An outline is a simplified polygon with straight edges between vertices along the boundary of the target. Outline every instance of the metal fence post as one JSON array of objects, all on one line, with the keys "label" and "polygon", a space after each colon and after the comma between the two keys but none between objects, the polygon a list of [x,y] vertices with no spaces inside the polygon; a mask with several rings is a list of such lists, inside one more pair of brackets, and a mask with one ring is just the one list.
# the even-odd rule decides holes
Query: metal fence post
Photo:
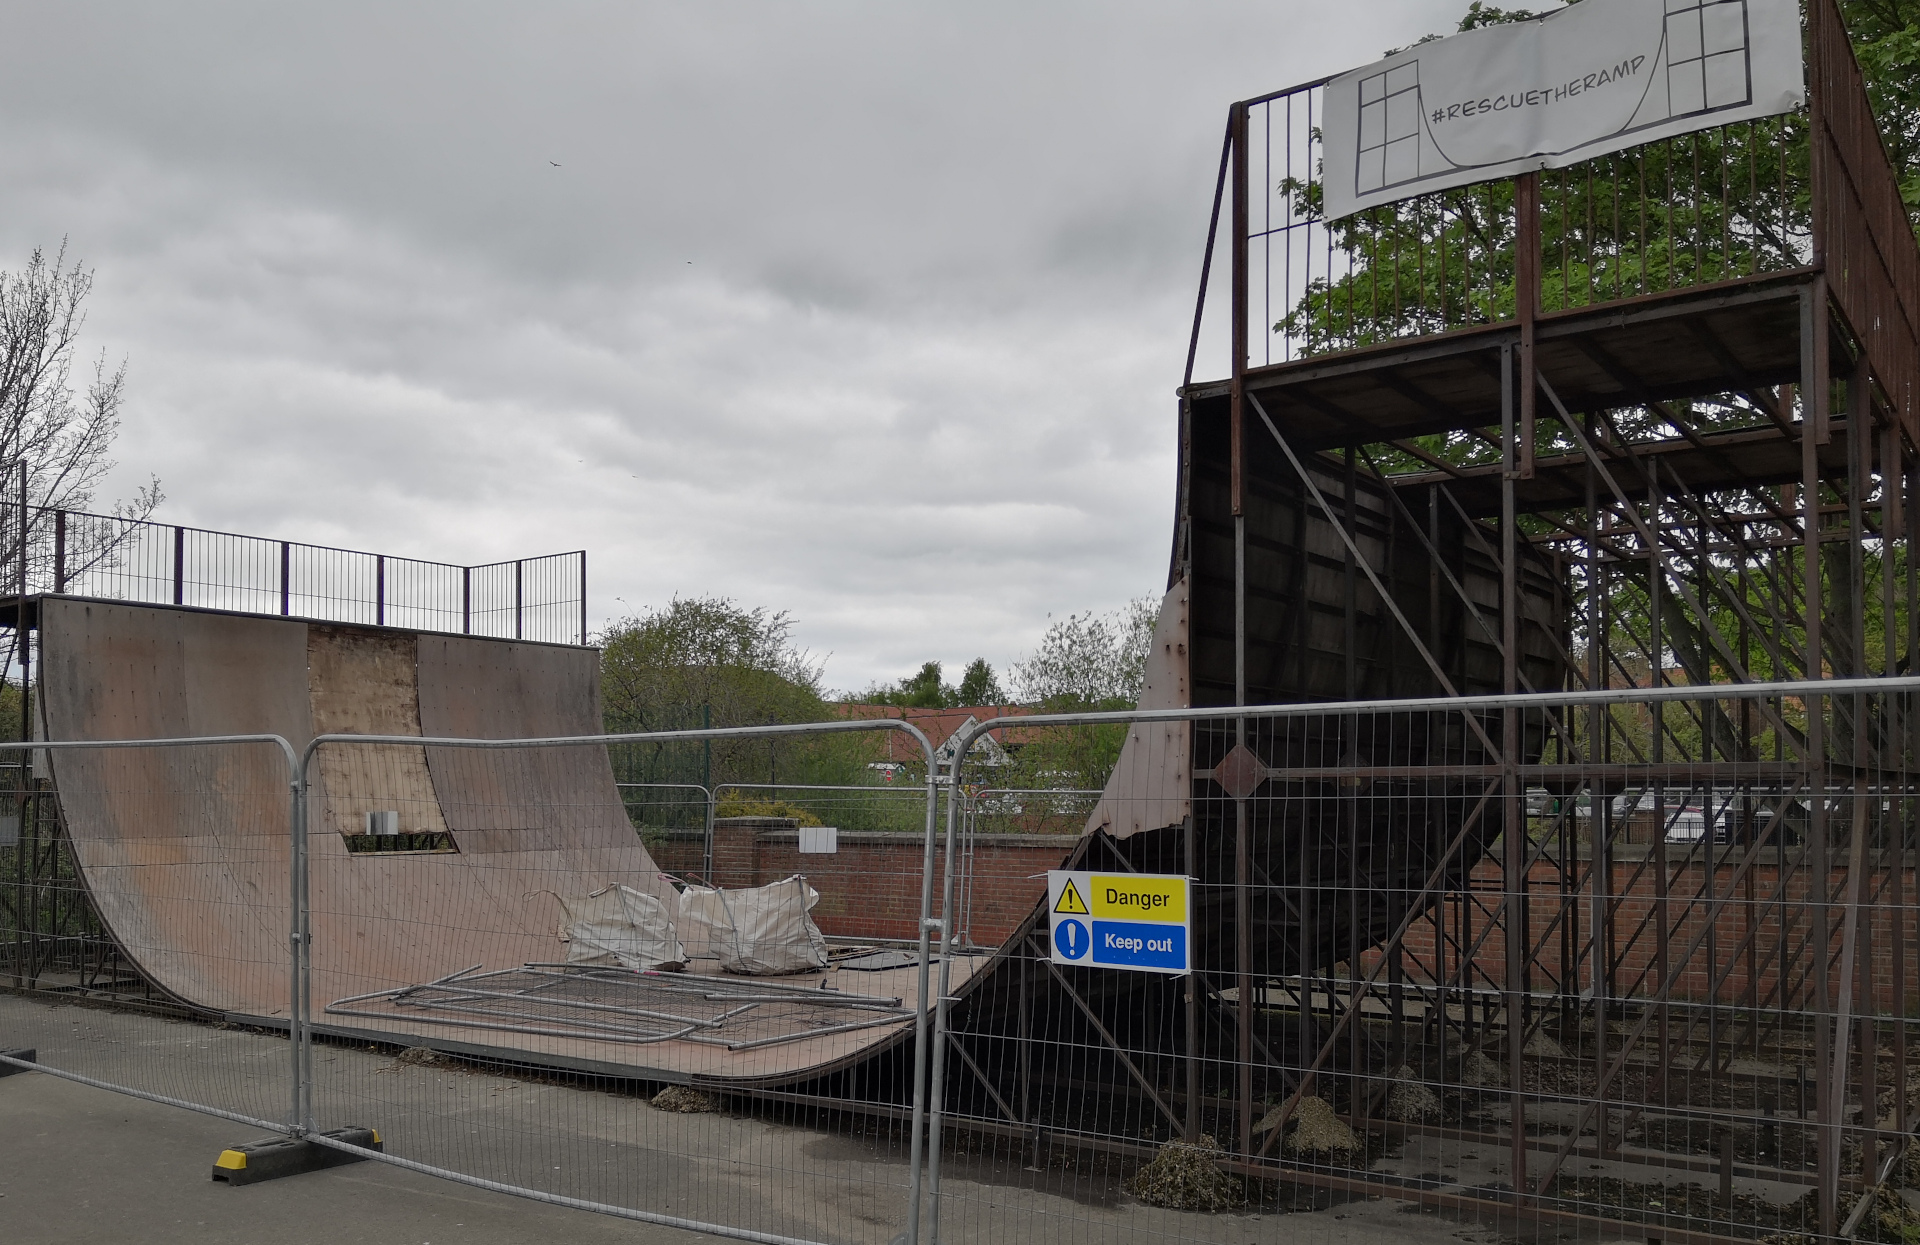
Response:
[{"label": "metal fence post", "polygon": [[290,544],[286,541],[280,541],[279,591],[280,599],[280,614],[287,617],[290,613]]},{"label": "metal fence post", "polygon": [[376,554],[376,625],[385,626],[386,580],[386,557],[382,554]]},{"label": "metal fence post", "polygon": [[63,510],[55,510],[55,523],[54,588],[54,593],[65,593],[67,585],[66,564],[66,526],[67,512]]},{"label": "metal fence post", "polygon": [[941,914],[939,924],[941,937],[939,986],[934,1010],[932,1064],[930,1079],[932,1099],[927,1128],[931,1149],[929,1157],[929,1240],[935,1245],[940,1241],[940,1204],[941,1158],[944,1106],[944,1083],[953,937],[955,922],[953,914],[957,796],[966,755],[985,730],[976,730],[957,737],[947,783],[946,818]]},{"label": "metal fence post", "polygon": [[291,1123],[297,1133],[317,1130],[312,1107],[312,1064],[310,1004],[310,909],[308,893],[308,859],[307,840],[309,787],[304,773],[308,758],[304,756],[293,768],[291,780],[291,829],[289,910],[290,926],[290,1040],[293,1074]]},{"label": "metal fence post", "polygon": [[585,646],[588,641],[587,580],[587,551],[583,550],[579,552],[580,617],[579,622],[580,645]]},{"label": "metal fence post", "polygon": [[471,567],[462,567],[462,634],[471,634]]},{"label": "metal fence post", "polygon": [[[702,785],[706,795],[705,835],[702,880],[705,885],[713,886],[712,879],[715,819],[717,814],[717,791],[712,782],[712,742],[710,738],[703,741],[703,770]],[[702,729],[711,729],[711,704],[702,704]]]},{"label": "metal fence post", "polygon": [[[927,753],[925,838],[918,943],[919,957],[915,1019],[914,1075],[911,1106],[909,1198],[908,1220],[904,1237],[905,1245],[919,1245],[922,1210],[923,1166],[927,1134],[928,1049],[931,931],[940,924],[931,916],[937,822],[937,762],[929,749]],[[937,1165],[932,1173],[937,1200]],[[937,1137],[933,1147],[937,1156]]]},{"label": "metal fence post", "polygon": [[523,562],[517,559],[514,563],[514,637],[518,639],[523,638]]},{"label": "metal fence post", "polygon": [[174,526],[173,577],[173,604],[184,604],[184,568],[185,528],[180,526]]}]

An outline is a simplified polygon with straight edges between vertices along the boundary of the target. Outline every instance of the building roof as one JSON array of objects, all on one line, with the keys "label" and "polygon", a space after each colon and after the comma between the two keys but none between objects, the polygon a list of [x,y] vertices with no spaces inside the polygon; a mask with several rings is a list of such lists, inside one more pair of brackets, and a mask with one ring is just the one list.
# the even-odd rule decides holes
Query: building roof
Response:
[{"label": "building roof", "polygon": [[[997,705],[944,708],[919,708],[880,704],[843,703],[836,707],[843,717],[855,719],[895,718],[905,720],[924,733],[935,748],[940,749],[968,723],[1002,717],[1023,716],[1036,712],[1032,707],[1017,705]],[[918,758],[911,755],[916,749],[902,736],[888,731],[887,760],[904,761]],[[996,745],[1019,744],[1026,733],[1014,728],[1000,728],[990,732],[989,737]]]}]

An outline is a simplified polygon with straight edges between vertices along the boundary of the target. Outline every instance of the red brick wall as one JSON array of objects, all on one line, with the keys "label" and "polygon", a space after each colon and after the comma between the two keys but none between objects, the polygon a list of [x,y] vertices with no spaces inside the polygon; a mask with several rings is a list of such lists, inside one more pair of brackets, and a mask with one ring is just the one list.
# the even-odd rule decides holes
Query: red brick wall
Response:
[{"label": "red brick wall", "polygon": [[[1816,944],[1807,940],[1817,915],[1809,905],[1808,870],[1789,868],[1789,886],[1778,898],[1779,868],[1769,860],[1756,863],[1736,884],[1737,857],[1716,864],[1668,862],[1665,877],[1671,998],[1705,1001],[1724,971],[1716,996],[1721,1003],[1782,1008],[1778,987],[1784,958],[1794,995],[1784,1006],[1811,1007],[1807,972]],[[924,840],[912,834],[841,832],[837,855],[799,855],[795,823],[787,819],[734,818],[715,822],[714,882],[725,887],[756,886],[803,872],[822,897],[814,915],[824,932],[851,938],[916,938]],[[960,879],[971,891],[969,935],[976,944],[998,945],[1018,926],[1044,892],[1044,871],[1058,867],[1077,841],[1071,836],[993,835],[976,839],[971,874]],[[1902,967],[1908,1009],[1920,1005],[1920,880],[1910,860],[1901,868],[1872,867],[1865,882],[1869,907],[1859,933],[1871,964],[1875,1011],[1897,1005],[1895,935],[1906,939]],[[1660,874],[1640,846],[1619,851],[1613,865],[1611,926],[1618,992],[1643,998],[1658,992]],[[1501,900],[1498,865],[1483,860],[1473,873],[1474,897],[1451,896],[1445,906],[1447,979],[1458,980],[1458,936],[1464,924],[1466,946],[1487,934],[1474,958],[1473,986],[1504,986],[1504,932],[1489,928]],[[1529,988],[1551,991],[1562,957],[1563,906],[1559,870],[1542,861],[1531,872],[1531,945],[1539,948]],[[1576,978],[1584,990],[1590,983],[1591,892],[1583,860],[1571,909]],[[663,870],[698,879],[702,861],[702,835],[676,831],[650,847]],[[1430,979],[1435,947],[1434,919],[1422,916],[1405,937],[1408,976],[1416,981]],[[1840,952],[1843,908],[1831,907],[1831,955]],[[1834,868],[1829,893],[1844,899],[1844,871]],[[1682,956],[1711,922],[1712,933],[1686,961]],[[1363,969],[1378,961],[1378,951],[1362,955]],[[944,881],[936,857],[936,896]],[[1830,981],[1831,997],[1838,1000],[1838,977]]]},{"label": "red brick wall", "polygon": [[[779,818],[723,818],[715,822],[713,883],[727,887],[758,886],[803,873],[822,897],[813,914],[823,933],[859,938],[916,939],[923,874],[924,837],[912,834],[839,832],[837,854],[799,854],[796,822]],[[965,905],[972,942],[996,946],[1007,938],[1045,893],[1044,871],[1059,867],[1077,841],[1070,835],[980,835],[974,841],[971,872],[957,876],[956,885],[971,902]],[[648,846],[662,870],[698,880],[702,865],[703,837],[698,831],[676,831]],[[943,858],[935,851],[935,904],[944,884]]]}]

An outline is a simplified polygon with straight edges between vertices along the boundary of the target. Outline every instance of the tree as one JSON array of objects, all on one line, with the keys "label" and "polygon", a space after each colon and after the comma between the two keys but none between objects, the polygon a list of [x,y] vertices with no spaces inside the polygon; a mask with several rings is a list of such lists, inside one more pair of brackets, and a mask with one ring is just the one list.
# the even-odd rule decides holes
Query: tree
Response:
[{"label": "tree", "polygon": [[942,682],[942,663],[930,660],[914,675],[906,677],[891,685],[875,685],[859,698],[865,703],[917,708],[942,708],[954,703],[958,690]]},{"label": "tree", "polygon": [[1131,708],[1138,702],[1159,605],[1153,597],[1142,597],[1110,615],[1096,616],[1089,610],[1052,623],[1034,652],[1012,666],[1010,672],[1018,700],[1054,712]]},{"label": "tree", "polygon": [[[110,368],[104,353],[97,357],[83,392],[76,390],[76,354],[94,274],[77,263],[67,267],[65,246],[50,260],[36,247],[22,272],[0,271],[0,515],[5,515],[0,542],[0,582],[16,585],[24,572],[29,592],[53,587],[54,510],[83,511],[92,507],[99,482],[116,466],[109,453],[118,429],[126,388],[126,362]],[[66,543],[67,567],[72,574],[109,564],[133,531],[127,520],[145,520],[163,498],[157,477],[127,501],[114,503],[105,519],[69,523]],[[17,671],[18,628],[9,631],[2,670]],[[0,713],[0,734],[16,738],[20,714],[17,709]]]},{"label": "tree", "polygon": [[[794,620],[784,611],[745,607],[723,597],[674,598],[666,607],[616,622],[595,638],[602,651],[603,717],[609,734],[828,721],[840,716],[821,691],[822,665],[792,639]],[[917,828],[919,811],[910,801],[874,802],[832,793],[794,790],[809,785],[878,785],[873,769],[877,736],[868,732],[614,744],[609,753],[634,823],[652,830],[703,825],[704,797],[681,784],[697,784],[713,791],[725,811],[786,816],[811,801],[819,805],[806,814],[848,829]]]},{"label": "tree", "polygon": [[[83,392],[76,390],[75,363],[84,310],[95,276],[77,262],[67,268],[64,247],[50,260],[36,247],[22,272],[0,272],[0,500],[17,503],[23,469],[28,504],[52,509],[85,510],[93,505],[97,485],[116,465],[108,455],[119,427],[126,386],[126,362],[110,368],[104,353],[96,358]],[[163,498],[156,477],[129,501],[113,503],[112,514],[125,519],[145,519]]]},{"label": "tree", "polygon": [[[1052,623],[1032,654],[1010,667],[1017,698],[1048,713],[1130,709],[1137,705],[1158,612],[1156,599],[1144,596],[1104,617],[1086,611]],[[1104,786],[1124,743],[1126,728],[1120,724],[1045,728],[1031,731],[1017,753],[1016,773],[997,780],[1013,787],[1097,789]]]},{"label": "tree", "polygon": [[1000,705],[1006,701],[1007,697],[989,663],[983,658],[977,658],[965,668],[958,690],[957,704],[968,706]]},{"label": "tree", "polygon": [[707,724],[718,727],[822,720],[829,716],[820,688],[821,667],[791,641],[792,619],[784,612],[743,608],[726,597],[674,598],[667,607],[614,623],[595,640],[602,649],[602,692],[606,728],[613,733],[686,729]]},{"label": "tree", "polygon": [[990,664],[983,658],[975,658],[965,669],[961,682],[957,687],[943,682],[943,664],[937,661],[926,662],[917,673],[892,684],[876,684],[856,698],[861,703],[917,708],[951,708],[1005,703],[1006,697]]}]

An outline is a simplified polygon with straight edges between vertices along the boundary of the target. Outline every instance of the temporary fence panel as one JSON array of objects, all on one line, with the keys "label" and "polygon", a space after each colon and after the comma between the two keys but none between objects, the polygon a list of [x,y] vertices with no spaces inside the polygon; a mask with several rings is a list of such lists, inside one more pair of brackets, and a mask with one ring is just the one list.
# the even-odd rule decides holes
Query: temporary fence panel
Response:
[{"label": "temporary fence panel", "polygon": [[0,773],[0,806],[8,810],[0,837],[0,985],[0,1049],[31,1049],[41,1069],[277,1129],[296,1126],[291,928],[293,793],[291,747],[277,736],[107,745],[0,746],[13,765]]},{"label": "temporary fence panel", "polygon": [[[1143,874],[1191,875],[1194,972],[1184,977],[1055,963],[1041,902],[986,969],[943,991],[937,1201],[940,1238],[1228,1240],[1225,1213],[1278,1214],[1358,1196],[1561,1228],[1674,1239],[1906,1239],[1914,1215],[1896,1191],[1919,1183],[1920,1068],[1915,1068],[1916,863],[1915,680],[1677,689],[1413,704],[1188,712],[1184,733],[1140,732],[1191,752],[1191,813],[1166,827],[1118,836],[1092,826],[1070,854],[1071,868],[1122,881]],[[1168,792],[1126,778],[1179,769],[1153,758],[1120,772],[1102,802],[1166,804]]]},{"label": "temporary fence panel", "polygon": [[[607,752],[633,741],[457,741],[333,736],[316,742],[308,772],[314,1022],[313,1124],[321,1129],[374,1120],[389,1156],[490,1187],[738,1236],[844,1243],[893,1241],[912,1209],[915,1064],[926,968],[920,949],[929,825],[925,788],[907,798],[919,827],[907,850],[802,855],[791,820],[720,819],[709,871],[698,824],[654,833],[639,816],[662,808],[615,784]],[[733,916],[745,937],[792,936],[803,971],[761,976],[723,969],[711,921]],[[875,938],[858,917],[899,899],[900,918]],[[771,728],[798,744],[849,728]],[[764,945],[735,968],[783,958]],[[813,909],[780,903],[811,891],[819,896]]]}]

